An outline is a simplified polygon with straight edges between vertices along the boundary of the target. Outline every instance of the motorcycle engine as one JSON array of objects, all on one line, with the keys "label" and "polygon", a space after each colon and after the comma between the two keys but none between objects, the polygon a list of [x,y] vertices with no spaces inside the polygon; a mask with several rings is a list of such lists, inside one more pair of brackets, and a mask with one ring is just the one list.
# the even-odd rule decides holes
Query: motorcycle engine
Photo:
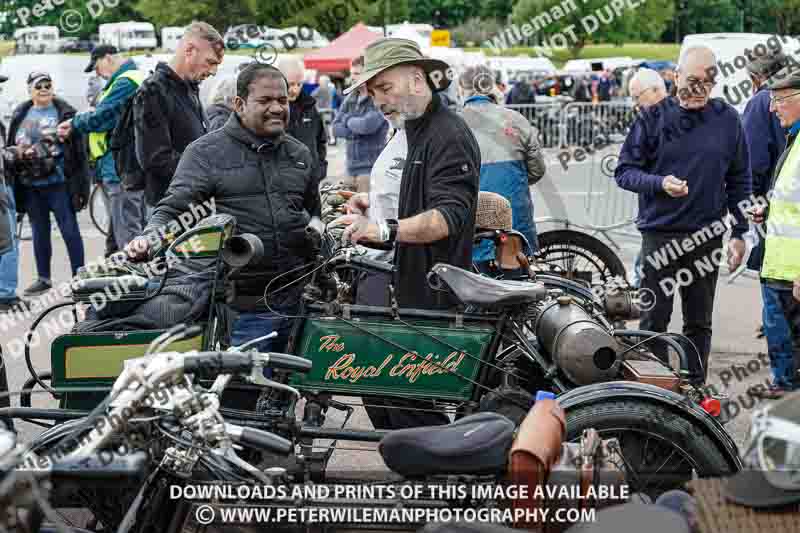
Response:
[{"label": "motorcycle engine", "polygon": [[539,305],[532,324],[540,345],[564,374],[575,384],[584,385],[617,379],[622,361],[620,355],[620,346],[610,333],[569,296],[560,296],[552,300],[547,300]]}]

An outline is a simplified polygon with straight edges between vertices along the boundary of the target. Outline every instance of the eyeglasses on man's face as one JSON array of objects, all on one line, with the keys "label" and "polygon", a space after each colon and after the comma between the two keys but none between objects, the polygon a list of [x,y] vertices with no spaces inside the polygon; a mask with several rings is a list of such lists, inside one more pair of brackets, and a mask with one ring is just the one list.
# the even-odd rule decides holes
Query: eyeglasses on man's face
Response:
[{"label": "eyeglasses on man's face", "polygon": [[796,92],[782,97],[776,97],[774,93],[770,93],[770,102],[775,105],[781,104],[782,103],[786,100],[793,97],[798,95],[800,92]]}]

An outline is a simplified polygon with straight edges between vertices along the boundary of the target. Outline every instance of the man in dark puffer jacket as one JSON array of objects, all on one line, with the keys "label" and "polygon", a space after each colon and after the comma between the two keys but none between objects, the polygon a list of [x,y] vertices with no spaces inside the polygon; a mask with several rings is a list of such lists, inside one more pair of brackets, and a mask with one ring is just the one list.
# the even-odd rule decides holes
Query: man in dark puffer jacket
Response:
[{"label": "man in dark puffer jacket", "polygon": [[[276,330],[280,336],[260,343],[256,348],[260,351],[282,351],[287,343],[291,322],[282,316],[296,314],[303,286],[299,283],[270,297],[268,309],[263,300],[266,287],[270,280],[306,263],[308,247],[304,230],[313,216],[320,216],[320,200],[312,156],[304,145],[286,133],[289,112],[288,85],[281,73],[270,65],[254,63],[239,73],[234,104],[235,113],[222,128],[208,134],[189,145],[182,157],[165,197],[159,202],[143,236],[134,240],[126,249],[133,259],[145,257],[154,234],[194,206],[206,203],[213,198],[217,213],[235,216],[239,232],[256,234],[264,243],[264,258],[258,263],[247,267],[233,278],[235,295],[231,306],[240,314],[233,327],[232,344],[238,345]],[[271,292],[289,283],[293,278],[286,276],[272,285]]]}]

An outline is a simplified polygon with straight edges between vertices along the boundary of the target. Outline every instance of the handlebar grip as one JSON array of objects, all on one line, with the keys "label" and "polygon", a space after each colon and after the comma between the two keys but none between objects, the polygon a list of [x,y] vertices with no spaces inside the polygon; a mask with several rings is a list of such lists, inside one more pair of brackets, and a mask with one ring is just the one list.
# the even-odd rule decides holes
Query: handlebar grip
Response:
[{"label": "handlebar grip", "polygon": [[139,450],[123,455],[110,452],[99,452],[88,457],[79,459],[68,459],[64,458],[52,464],[51,477],[54,481],[106,481],[118,484],[122,483],[126,485],[140,483],[144,480],[150,463],[148,453]]},{"label": "handlebar grip", "polygon": [[312,361],[305,358],[283,353],[269,352],[269,363],[266,365],[270,368],[305,373],[309,372],[312,367]]},{"label": "handlebar grip", "polygon": [[226,424],[226,432],[235,440],[250,447],[270,452],[286,455],[290,454],[294,448],[292,442],[275,434],[255,428],[238,426],[231,424]]},{"label": "handlebar grip", "polygon": [[184,371],[198,376],[204,378],[213,379],[219,374],[249,374],[253,367],[253,362],[252,355],[248,353],[218,352],[202,352],[195,355],[189,355],[184,358]]},{"label": "handlebar grip", "polygon": [[350,262],[355,265],[362,266],[371,270],[388,274],[394,274],[395,269],[393,264],[362,257],[351,257]]}]

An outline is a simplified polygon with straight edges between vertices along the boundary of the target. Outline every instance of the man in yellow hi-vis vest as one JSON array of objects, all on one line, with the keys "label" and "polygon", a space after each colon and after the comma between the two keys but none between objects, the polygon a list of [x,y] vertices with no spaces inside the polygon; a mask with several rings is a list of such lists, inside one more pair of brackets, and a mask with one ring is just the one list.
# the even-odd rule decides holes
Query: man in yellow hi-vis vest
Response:
[{"label": "man in yellow hi-vis vest", "polygon": [[796,358],[800,357],[800,315],[800,302],[793,297],[793,283],[800,281],[800,142],[797,135],[800,130],[800,64],[792,62],[772,76],[766,85],[770,92],[770,108],[779,119],[782,127],[788,130],[786,148],[778,161],[769,189],[769,208],[753,208],[753,220],[757,223],[766,222],[765,254],[761,273],[764,331],[767,340],[773,380],[768,390],[761,392],[761,396],[773,399],[778,398],[800,386],[800,379],[797,374]]},{"label": "man in yellow hi-vis vest", "polygon": [[111,203],[111,225],[116,246],[121,250],[131,240],[142,232],[145,222],[143,191],[125,191],[121,184],[108,143],[109,136],[115,127],[126,105],[138,89],[145,77],[145,73],[139,70],[133,61],[117,55],[117,48],[107,45],[96,46],[91,55],[91,60],[84,72],[95,72],[107,82],[97,99],[95,110],[77,115],[71,120],[63,122],[58,129],[59,136],[66,137],[74,130],[89,135],[90,158],[95,161],[98,176],[108,191]]}]

